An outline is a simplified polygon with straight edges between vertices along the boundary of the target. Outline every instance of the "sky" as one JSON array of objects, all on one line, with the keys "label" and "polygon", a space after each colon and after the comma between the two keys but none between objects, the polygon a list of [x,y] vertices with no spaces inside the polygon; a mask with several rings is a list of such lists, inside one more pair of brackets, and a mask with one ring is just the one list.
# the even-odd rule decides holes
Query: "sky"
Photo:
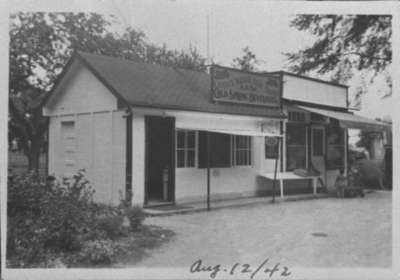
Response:
[{"label": "sky", "polygon": [[[208,57],[218,64],[227,66],[231,66],[234,58],[242,55],[242,49],[247,46],[255,53],[260,62],[257,69],[268,71],[285,70],[287,65],[285,57],[282,53],[296,51],[312,44],[313,36],[306,32],[301,32],[290,26],[290,21],[294,15],[293,11],[266,1],[227,1],[223,0],[217,1],[130,1],[114,0],[107,3],[108,11],[116,16],[122,24],[116,30],[128,26],[132,26],[141,30],[145,33],[149,41],[158,44],[166,44],[168,48],[177,49],[186,49],[190,46],[195,46],[203,56]],[[388,99],[382,101],[379,92],[385,85],[377,79],[376,83],[364,97],[361,110],[356,113],[371,117],[385,117],[392,114]],[[357,79],[348,82],[351,94],[357,84]],[[209,48],[206,47],[209,41]]]},{"label": "sky", "polygon": [[302,34],[289,26],[290,14],[278,11],[272,6],[260,1],[248,2],[244,6],[242,1],[213,1],[209,2],[189,1],[150,1],[146,2],[128,1],[125,6],[121,0],[111,1],[109,11],[114,13],[125,26],[129,25],[142,30],[147,36],[149,41],[160,44],[165,43],[169,48],[178,49],[187,48],[191,45],[197,48],[203,56],[207,56],[207,17],[209,24],[209,55],[215,62],[227,66],[231,66],[233,58],[242,55],[242,48],[248,46],[257,56],[261,60],[259,68],[263,70],[280,70],[284,64],[284,57],[281,52],[293,51],[312,42],[311,37],[306,34]]},{"label": "sky", "polygon": [[[96,12],[104,14],[113,14],[122,24],[118,26],[113,26],[114,31],[119,31],[128,26],[141,30],[146,34],[148,41],[159,45],[164,44],[171,49],[187,49],[191,46],[196,47],[202,56],[211,58],[215,63],[231,67],[233,58],[243,55],[242,50],[247,45],[260,61],[257,69],[267,71],[284,70],[286,65],[285,57],[282,53],[296,51],[312,44],[314,38],[309,34],[290,27],[290,21],[296,13],[377,13],[376,3],[370,2],[337,3],[333,5],[320,2],[270,1],[224,0],[213,1],[209,0],[129,0],[72,0],[66,1],[20,0],[13,3],[11,10],[16,11],[24,10],[57,11],[79,11]],[[381,117],[391,113],[388,106],[392,103],[385,101],[381,104],[379,94],[382,84],[377,82],[364,99],[362,105],[362,110],[357,113],[372,117]],[[381,13],[391,13],[390,6],[385,6]],[[355,81],[349,83],[352,91]],[[209,41],[209,52],[207,52],[207,41]]]}]

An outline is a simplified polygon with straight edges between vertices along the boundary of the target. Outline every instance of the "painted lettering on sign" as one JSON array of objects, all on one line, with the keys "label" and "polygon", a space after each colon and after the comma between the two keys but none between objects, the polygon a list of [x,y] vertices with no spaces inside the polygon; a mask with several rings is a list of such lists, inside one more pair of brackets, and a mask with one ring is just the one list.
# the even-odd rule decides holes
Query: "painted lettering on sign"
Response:
[{"label": "painted lettering on sign", "polygon": [[260,74],[248,72],[244,72],[236,69],[227,68],[219,66],[213,66],[211,73],[212,74],[213,84],[212,92],[214,101],[248,104],[277,107],[280,103],[280,90],[281,85],[279,77],[266,74]]}]

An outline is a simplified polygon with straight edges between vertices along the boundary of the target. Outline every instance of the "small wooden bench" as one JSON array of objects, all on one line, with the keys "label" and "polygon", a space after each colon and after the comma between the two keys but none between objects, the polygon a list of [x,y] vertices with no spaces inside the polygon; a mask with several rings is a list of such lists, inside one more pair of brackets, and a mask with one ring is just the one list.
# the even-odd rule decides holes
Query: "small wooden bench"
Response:
[{"label": "small wooden bench", "polygon": [[[305,176],[301,176],[297,175],[292,172],[277,172],[276,174],[276,178],[279,182],[280,192],[280,198],[282,199],[284,198],[284,194],[283,181],[286,180],[312,180],[313,190],[313,195],[317,195],[317,187],[318,179],[323,178],[323,176],[321,175]],[[260,173],[259,176],[273,181],[275,177],[274,173]]]}]

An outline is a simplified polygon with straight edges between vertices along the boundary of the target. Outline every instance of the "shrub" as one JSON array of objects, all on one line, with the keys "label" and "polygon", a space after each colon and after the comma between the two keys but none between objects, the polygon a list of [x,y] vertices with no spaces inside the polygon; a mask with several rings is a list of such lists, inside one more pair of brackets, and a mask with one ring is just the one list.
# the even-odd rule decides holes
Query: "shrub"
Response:
[{"label": "shrub", "polygon": [[82,236],[90,231],[93,226],[93,204],[92,199],[93,191],[84,175],[85,171],[81,170],[70,179],[64,179],[61,184],[48,185],[38,176],[34,173],[29,173],[11,178],[8,183],[8,229],[7,257],[13,259],[17,258],[23,267],[33,262],[39,262],[46,258],[49,252],[66,251],[72,251],[80,249]]},{"label": "shrub", "polygon": [[113,260],[116,254],[116,249],[113,244],[110,240],[98,240],[94,241],[89,241],[85,243],[80,254],[81,262],[88,262],[92,264],[110,264]]},{"label": "shrub", "polygon": [[129,221],[131,230],[135,231],[139,229],[141,227],[143,222],[145,218],[145,214],[141,208],[137,206],[133,206],[135,207],[129,207],[125,209],[125,214]]},{"label": "shrub", "polygon": [[123,217],[121,216],[117,216],[113,215],[111,216],[107,216],[99,218],[97,225],[98,229],[105,232],[106,236],[111,239],[114,239],[122,235],[123,235],[123,227],[122,229]]}]

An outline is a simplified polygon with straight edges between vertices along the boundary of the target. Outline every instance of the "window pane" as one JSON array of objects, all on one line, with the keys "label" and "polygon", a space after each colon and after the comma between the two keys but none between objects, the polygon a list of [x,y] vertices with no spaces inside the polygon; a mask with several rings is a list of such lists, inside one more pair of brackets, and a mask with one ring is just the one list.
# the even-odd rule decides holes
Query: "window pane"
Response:
[{"label": "window pane", "polygon": [[236,138],[236,149],[244,148],[243,147],[243,137],[241,136],[235,136]]},{"label": "window pane", "polygon": [[184,137],[185,139],[185,131],[177,131],[177,147],[180,148],[184,148],[185,142]]},{"label": "window pane", "polygon": [[188,131],[187,134],[187,148],[194,148],[195,146],[195,132],[193,131]]},{"label": "window pane", "polygon": [[[248,150],[248,160],[247,165],[251,165],[252,164],[251,153],[251,148]],[[249,146],[251,147],[251,145]]]},{"label": "window pane", "polygon": [[287,170],[290,171],[299,168],[306,168],[306,148],[304,147],[287,147]]},{"label": "window pane", "polygon": [[185,167],[184,156],[184,150],[177,150],[177,167]]},{"label": "window pane", "polygon": [[195,151],[193,150],[188,150],[187,153],[187,163],[186,167],[194,167],[195,165]]},{"label": "window pane", "polygon": [[235,143],[234,148],[236,149],[240,148],[240,137],[238,136],[233,136],[234,138],[234,145]]},{"label": "window pane", "polygon": [[235,164],[238,165],[240,165],[241,161],[241,157],[240,150],[237,150],[236,153],[236,160]]},{"label": "window pane", "polygon": [[290,145],[305,145],[305,142],[306,128],[304,124],[287,123],[286,130],[287,140],[287,144]]}]

